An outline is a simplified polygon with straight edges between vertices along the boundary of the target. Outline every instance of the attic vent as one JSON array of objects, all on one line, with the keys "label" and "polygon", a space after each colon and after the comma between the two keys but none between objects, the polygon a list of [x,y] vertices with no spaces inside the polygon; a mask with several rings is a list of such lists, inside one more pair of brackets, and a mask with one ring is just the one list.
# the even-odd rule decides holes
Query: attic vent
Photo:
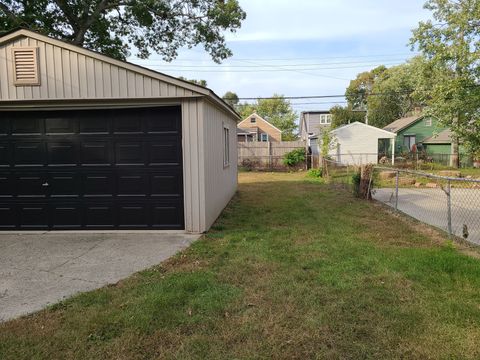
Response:
[{"label": "attic vent", "polygon": [[33,86],[40,85],[38,65],[38,48],[34,47],[19,47],[15,48],[12,48],[14,73],[14,85],[19,86]]}]

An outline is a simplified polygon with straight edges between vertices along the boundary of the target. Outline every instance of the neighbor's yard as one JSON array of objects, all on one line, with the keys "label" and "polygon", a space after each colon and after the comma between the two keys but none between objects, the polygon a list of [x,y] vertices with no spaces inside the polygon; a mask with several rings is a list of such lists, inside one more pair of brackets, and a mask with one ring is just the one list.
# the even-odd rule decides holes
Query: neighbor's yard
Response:
[{"label": "neighbor's yard", "polygon": [[[466,251],[450,244],[438,233],[411,221],[391,215],[378,205],[354,199],[348,193],[304,179],[304,174],[242,173],[240,177],[239,193],[212,230],[189,249],[168,262],[143,272],[114,286],[81,295],[35,315],[0,325],[0,359],[106,359],[149,359],[153,358],[182,359],[283,358],[287,359],[326,358],[480,358],[480,261],[473,256],[463,255]],[[469,250],[470,255],[477,255],[476,250]]]}]

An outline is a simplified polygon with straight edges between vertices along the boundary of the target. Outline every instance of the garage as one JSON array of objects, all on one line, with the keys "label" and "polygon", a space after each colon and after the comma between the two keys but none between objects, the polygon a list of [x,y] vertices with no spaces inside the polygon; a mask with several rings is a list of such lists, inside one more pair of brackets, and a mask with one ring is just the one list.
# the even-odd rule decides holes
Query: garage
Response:
[{"label": "garage", "polygon": [[204,232],[211,226],[236,191],[236,123],[238,116],[232,109],[210,90],[136,65],[123,62],[26,30],[20,30],[0,37],[0,230],[97,230],[120,229],[185,230],[189,232]]}]

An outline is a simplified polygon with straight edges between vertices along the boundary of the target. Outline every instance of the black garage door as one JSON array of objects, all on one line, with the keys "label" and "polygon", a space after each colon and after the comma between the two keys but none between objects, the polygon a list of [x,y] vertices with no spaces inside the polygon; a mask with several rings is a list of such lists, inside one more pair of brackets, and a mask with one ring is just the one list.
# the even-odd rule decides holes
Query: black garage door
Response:
[{"label": "black garage door", "polygon": [[47,111],[0,112],[0,229],[6,230],[17,229],[184,229],[183,202],[181,129],[181,107],[161,107],[134,109]]}]

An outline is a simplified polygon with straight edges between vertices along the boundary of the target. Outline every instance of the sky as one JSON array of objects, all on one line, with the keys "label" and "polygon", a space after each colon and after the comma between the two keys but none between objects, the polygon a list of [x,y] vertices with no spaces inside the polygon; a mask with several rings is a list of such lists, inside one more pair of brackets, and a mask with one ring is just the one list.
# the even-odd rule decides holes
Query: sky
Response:
[{"label": "sky", "polygon": [[[210,60],[209,55],[200,47],[180,50],[178,58],[170,63],[164,62],[159,55],[153,55],[147,60],[130,57],[130,61],[176,77],[183,76],[190,79],[205,79],[212,90],[221,96],[228,91],[234,91],[240,98],[267,97],[277,94],[288,96],[334,95],[343,94],[350,81],[360,72],[367,71],[379,65],[393,66],[403,63],[414,55],[408,44],[412,30],[421,21],[429,18],[429,12],[423,9],[423,0],[277,0],[239,0],[241,6],[248,16],[237,33],[226,33],[228,47],[233,51],[233,56],[219,65]],[[302,99],[290,100],[295,111],[325,110],[336,104],[344,105],[344,98],[326,99]]]}]

